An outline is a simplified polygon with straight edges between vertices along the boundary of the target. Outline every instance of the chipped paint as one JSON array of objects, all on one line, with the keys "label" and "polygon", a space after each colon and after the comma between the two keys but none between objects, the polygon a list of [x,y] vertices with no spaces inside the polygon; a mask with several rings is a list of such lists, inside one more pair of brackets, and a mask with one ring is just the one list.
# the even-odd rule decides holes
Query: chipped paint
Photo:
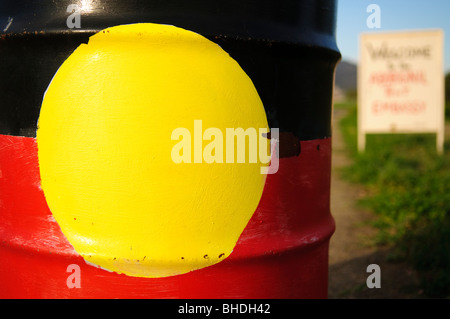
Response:
[{"label": "chipped paint", "polygon": [[195,33],[171,26],[152,24],[135,24],[110,28],[91,37],[88,44],[82,44],[62,65],[46,91],[40,114],[37,136],[39,164],[43,191],[50,209],[65,235],[78,253],[88,262],[116,272],[139,277],[161,277],[181,274],[213,265],[226,259],[231,253],[240,235],[256,209],[262,194],[266,177],[259,170],[265,163],[211,164],[175,164],[171,158],[172,142],[170,133],[177,127],[191,127],[195,119],[201,119],[209,127],[215,127],[225,132],[227,128],[268,128],[264,107],[251,80],[234,60],[216,44]]}]

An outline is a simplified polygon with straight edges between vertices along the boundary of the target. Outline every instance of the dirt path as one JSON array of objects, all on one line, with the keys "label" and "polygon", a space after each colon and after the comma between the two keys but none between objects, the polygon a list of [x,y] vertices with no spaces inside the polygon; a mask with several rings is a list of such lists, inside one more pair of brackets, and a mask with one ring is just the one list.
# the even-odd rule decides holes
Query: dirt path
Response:
[{"label": "dirt path", "polygon": [[[370,212],[364,211],[356,207],[356,202],[363,194],[363,189],[355,185],[342,180],[339,176],[339,168],[351,164],[346,154],[344,144],[338,126],[338,122],[345,114],[346,110],[336,110],[334,115],[333,132],[333,152],[331,190],[331,211],[336,223],[336,231],[330,241],[329,274],[329,298],[333,299],[338,298],[378,298],[400,299],[409,298],[421,298],[421,293],[415,272],[404,263],[396,263],[389,261],[390,249],[386,247],[381,248],[370,245],[370,238],[377,231],[367,224],[374,217]],[[381,269],[381,288],[369,289],[366,284],[366,279],[371,274],[366,272],[367,266],[371,264],[378,264]]]}]

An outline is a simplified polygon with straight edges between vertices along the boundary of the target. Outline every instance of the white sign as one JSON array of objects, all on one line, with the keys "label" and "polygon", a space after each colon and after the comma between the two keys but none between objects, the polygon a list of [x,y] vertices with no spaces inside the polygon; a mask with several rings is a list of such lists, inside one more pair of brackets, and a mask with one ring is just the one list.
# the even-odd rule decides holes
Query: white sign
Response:
[{"label": "white sign", "polygon": [[428,31],[362,34],[360,40],[360,64],[358,68],[358,149],[362,152],[365,148],[366,133],[437,133],[437,151],[443,153],[444,137],[444,114],[445,110],[444,101],[443,48],[444,35],[441,30]]}]

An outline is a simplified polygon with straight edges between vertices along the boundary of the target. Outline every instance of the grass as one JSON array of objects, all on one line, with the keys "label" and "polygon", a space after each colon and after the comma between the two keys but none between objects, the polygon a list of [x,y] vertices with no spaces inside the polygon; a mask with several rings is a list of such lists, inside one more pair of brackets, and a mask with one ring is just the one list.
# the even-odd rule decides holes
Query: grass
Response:
[{"label": "grass", "polygon": [[442,157],[436,154],[436,136],[431,134],[391,135],[367,135],[366,151],[360,155],[357,151],[357,126],[356,103],[351,102],[338,105],[335,107],[348,110],[348,114],[339,124],[351,157],[354,161],[352,166],[344,168],[341,175],[348,180],[364,185],[369,194],[360,203],[376,214],[374,225],[378,230],[375,240],[379,244],[391,244],[395,249],[397,257],[410,263],[419,273],[424,291],[430,297],[450,297],[450,161],[449,144],[447,140],[445,153]]}]

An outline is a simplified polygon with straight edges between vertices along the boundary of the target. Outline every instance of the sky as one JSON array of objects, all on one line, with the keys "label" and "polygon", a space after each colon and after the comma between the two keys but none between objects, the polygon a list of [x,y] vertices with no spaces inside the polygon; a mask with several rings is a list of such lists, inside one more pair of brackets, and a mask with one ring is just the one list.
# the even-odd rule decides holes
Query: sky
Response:
[{"label": "sky", "polygon": [[[357,63],[358,59],[359,34],[369,32],[380,32],[404,30],[433,29],[443,29],[445,36],[444,56],[445,60],[444,63],[445,73],[450,72],[450,0],[338,0],[337,39],[338,46],[345,61]],[[381,24],[379,29],[370,29],[367,25],[367,18],[372,14],[367,12],[367,7],[371,4],[377,4],[381,10]]]}]

